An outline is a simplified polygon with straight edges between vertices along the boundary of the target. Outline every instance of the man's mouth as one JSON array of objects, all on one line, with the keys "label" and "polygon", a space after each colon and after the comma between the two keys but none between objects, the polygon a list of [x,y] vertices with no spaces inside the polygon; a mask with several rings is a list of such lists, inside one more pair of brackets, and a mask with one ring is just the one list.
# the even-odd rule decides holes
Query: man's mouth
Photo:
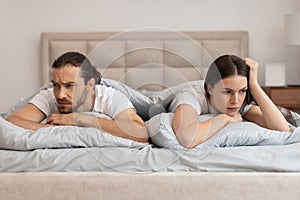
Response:
[{"label": "man's mouth", "polygon": [[58,106],[63,107],[64,106],[71,105],[71,103],[66,101],[58,101],[57,104],[58,102]]}]

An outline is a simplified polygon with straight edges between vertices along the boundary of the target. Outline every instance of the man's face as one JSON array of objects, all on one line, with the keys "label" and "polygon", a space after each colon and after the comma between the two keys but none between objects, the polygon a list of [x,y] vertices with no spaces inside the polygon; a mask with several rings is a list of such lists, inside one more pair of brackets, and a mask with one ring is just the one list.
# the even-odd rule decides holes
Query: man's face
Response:
[{"label": "man's face", "polygon": [[68,64],[64,66],[53,70],[52,79],[54,94],[58,104],[58,108],[60,113],[70,113],[76,110],[84,101],[86,90],[86,86],[84,83],[84,79],[80,77],[80,68],[69,64]]}]

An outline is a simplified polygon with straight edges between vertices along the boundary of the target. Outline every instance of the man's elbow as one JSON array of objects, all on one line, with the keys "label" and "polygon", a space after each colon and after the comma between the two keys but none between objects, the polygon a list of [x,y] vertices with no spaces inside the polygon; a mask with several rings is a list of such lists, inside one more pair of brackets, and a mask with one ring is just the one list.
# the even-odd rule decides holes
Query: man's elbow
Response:
[{"label": "man's elbow", "polygon": [[20,117],[16,116],[12,114],[12,115],[7,116],[5,119],[7,121],[13,124],[17,125],[18,124],[16,122],[20,121]]}]

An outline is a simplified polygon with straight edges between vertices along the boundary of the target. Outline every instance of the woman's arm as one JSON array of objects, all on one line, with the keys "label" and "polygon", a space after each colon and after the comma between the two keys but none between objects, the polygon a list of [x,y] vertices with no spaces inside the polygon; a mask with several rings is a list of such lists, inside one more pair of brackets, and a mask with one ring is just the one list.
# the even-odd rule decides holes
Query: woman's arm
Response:
[{"label": "woman's arm", "polygon": [[245,61],[247,65],[248,65],[250,69],[249,82],[249,87],[252,95],[259,107],[255,106],[248,111],[244,116],[245,120],[251,121],[269,129],[281,131],[290,131],[290,130],[283,115],[282,114],[276,106],[259,85],[257,80],[258,64],[257,62],[249,58],[246,58]]},{"label": "woman's arm", "polygon": [[177,107],[172,123],[172,126],[178,140],[181,145],[187,148],[192,148],[203,142],[207,140],[211,137],[221,129],[227,124],[233,122],[242,121],[241,117],[238,113],[234,118],[229,116],[225,114],[221,114],[214,117],[208,120],[201,122],[198,121],[198,117],[197,113],[194,108],[186,104],[182,104]]}]

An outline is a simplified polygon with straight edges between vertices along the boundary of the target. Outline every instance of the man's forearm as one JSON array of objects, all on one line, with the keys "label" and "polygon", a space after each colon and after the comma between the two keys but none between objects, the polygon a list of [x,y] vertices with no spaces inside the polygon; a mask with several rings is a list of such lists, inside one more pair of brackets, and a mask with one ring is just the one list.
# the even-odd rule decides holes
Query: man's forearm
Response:
[{"label": "man's forearm", "polygon": [[48,126],[52,126],[48,124],[41,124],[37,122],[32,122],[34,121],[27,120],[19,116],[16,116],[12,115],[8,117],[7,116],[6,120],[17,126],[21,127],[25,129],[34,130],[38,130],[36,129],[42,128]]},{"label": "man's forearm", "polygon": [[122,121],[117,121],[109,119],[85,115],[82,115],[76,120],[79,126],[89,127],[93,127],[116,136],[129,139],[140,142],[147,142],[148,140],[148,135],[146,127],[142,124],[138,122],[126,120]]}]

